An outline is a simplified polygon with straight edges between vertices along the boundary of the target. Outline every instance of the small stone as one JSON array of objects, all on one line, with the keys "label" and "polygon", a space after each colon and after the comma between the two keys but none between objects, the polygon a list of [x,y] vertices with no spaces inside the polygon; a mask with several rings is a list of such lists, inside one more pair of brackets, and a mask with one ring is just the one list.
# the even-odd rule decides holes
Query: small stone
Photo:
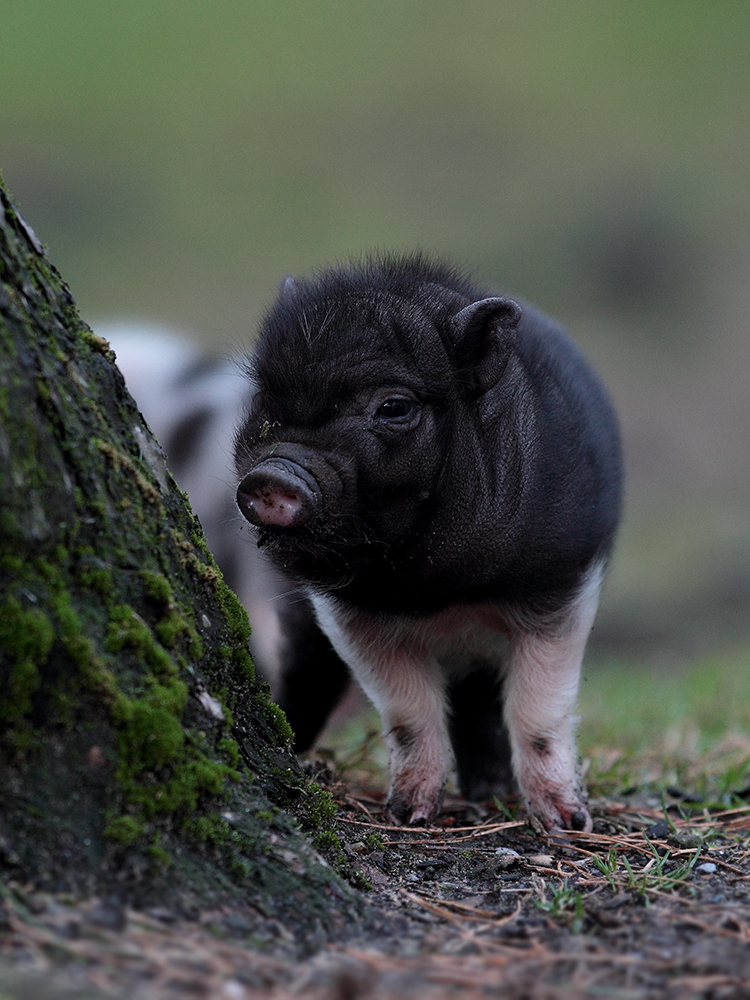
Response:
[{"label": "small stone", "polygon": [[552,867],[554,863],[554,859],[552,856],[543,854],[527,856],[526,860],[529,864],[541,867]]},{"label": "small stone", "polygon": [[646,836],[652,840],[666,838],[670,833],[671,828],[666,820],[659,820],[658,822],[646,828],[644,832]]},{"label": "small stone", "polygon": [[522,864],[520,856],[516,854],[504,854],[497,858],[496,867],[498,871],[505,871],[512,868],[521,867]]},{"label": "small stone", "polygon": [[236,979],[229,979],[223,985],[222,994],[230,1000],[245,1000],[247,993],[244,985]]},{"label": "small stone", "polygon": [[520,857],[519,853],[513,849],[506,847],[498,847],[495,852],[496,855],[501,856]]},{"label": "small stone", "polygon": [[254,926],[251,921],[241,915],[237,914],[232,915],[230,914],[223,921],[225,927],[233,933],[241,935],[250,933],[254,930]]},{"label": "small stone", "polygon": [[31,894],[25,897],[25,901],[26,905],[31,912],[33,914],[37,916],[47,912],[49,905],[49,900],[42,894]]},{"label": "small stone", "polygon": [[206,711],[215,718],[221,721],[225,721],[225,715],[220,702],[207,691],[203,690],[197,694],[198,700]]},{"label": "small stone", "polygon": [[672,846],[685,849],[690,849],[699,847],[702,843],[702,839],[699,834],[689,831],[682,831],[670,834],[667,838],[668,843]]},{"label": "small stone", "polygon": [[107,929],[120,932],[125,929],[127,921],[125,909],[118,897],[110,897],[96,903],[87,914],[88,923]]},{"label": "small stone", "polygon": [[702,874],[712,874],[716,872],[717,868],[716,864],[710,862],[706,862],[696,867],[696,871],[700,872]]}]

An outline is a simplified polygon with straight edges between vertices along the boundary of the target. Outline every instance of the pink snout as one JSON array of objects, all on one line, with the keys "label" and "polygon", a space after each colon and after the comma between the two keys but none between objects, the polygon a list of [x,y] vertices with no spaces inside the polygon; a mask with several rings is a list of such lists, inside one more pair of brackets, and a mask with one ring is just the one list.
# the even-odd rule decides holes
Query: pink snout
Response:
[{"label": "pink snout", "polygon": [[243,516],[251,523],[259,527],[294,529],[309,522],[321,509],[321,494],[316,482],[309,472],[297,464],[286,459],[270,457],[264,460],[245,476],[237,489],[237,502]]}]

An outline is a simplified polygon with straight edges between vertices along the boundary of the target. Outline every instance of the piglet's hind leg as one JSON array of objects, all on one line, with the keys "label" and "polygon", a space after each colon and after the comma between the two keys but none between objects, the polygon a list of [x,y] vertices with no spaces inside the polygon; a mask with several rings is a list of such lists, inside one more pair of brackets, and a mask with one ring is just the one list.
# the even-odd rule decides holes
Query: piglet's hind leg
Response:
[{"label": "piglet's hind leg", "polygon": [[520,634],[512,642],[505,684],[505,717],[511,744],[514,772],[529,812],[540,821],[546,829],[563,828],[590,830],[593,825],[578,782],[575,737],[575,712],[583,653],[596,610],[599,588],[598,576],[583,591],[573,606],[566,624],[547,633]]}]

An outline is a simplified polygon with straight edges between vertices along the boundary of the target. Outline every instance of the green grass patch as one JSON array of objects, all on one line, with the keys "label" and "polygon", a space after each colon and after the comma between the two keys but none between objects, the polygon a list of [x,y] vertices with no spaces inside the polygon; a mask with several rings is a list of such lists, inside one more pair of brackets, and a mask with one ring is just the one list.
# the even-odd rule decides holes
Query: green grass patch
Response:
[{"label": "green grass patch", "polygon": [[750,731],[750,650],[741,650],[721,656],[717,655],[698,662],[686,668],[647,666],[624,663],[610,663],[585,668],[580,694],[581,740],[588,743],[614,741],[630,749],[641,749],[647,744],[673,749],[676,741],[694,740],[697,749],[704,749],[731,730]]},{"label": "green grass patch", "polygon": [[729,806],[733,794],[747,786],[750,761],[750,651],[738,650],[699,661],[684,669],[612,663],[587,668],[579,702],[580,717],[579,746],[588,767],[587,780],[592,791],[611,794],[634,788],[660,788],[674,786]]}]

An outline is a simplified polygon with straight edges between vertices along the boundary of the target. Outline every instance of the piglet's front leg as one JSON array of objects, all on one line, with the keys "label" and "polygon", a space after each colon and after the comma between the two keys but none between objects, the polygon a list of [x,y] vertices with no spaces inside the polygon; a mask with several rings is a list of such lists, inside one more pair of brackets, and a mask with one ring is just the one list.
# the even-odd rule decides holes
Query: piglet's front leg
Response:
[{"label": "piglet's front leg", "polygon": [[563,828],[590,831],[592,823],[578,780],[575,738],[575,711],[583,652],[596,609],[596,594],[587,594],[577,603],[565,628],[556,634],[522,635],[513,642],[505,683],[505,718],[511,744],[513,769],[529,813],[547,829]]},{"label": "piglet's front leg", "polygon": [[448,772],[452,759],[446,720],[446,699],[441,675],[436,665],[420,662],[404,657],[395,657],[378,663],[356,664],[353,668],[355,675],[378,710],[390,756],[391,783],[387,807],[388,818],[393,822],[407,824],[427,824],[437,816],[441,809]]},{"label": "piglet's front leg", "polygon": [[313,592],[312,597],[319,623],[339,655],[347,664],[379,714],[390,756],[391,784],[387,809],[389,818],[396,823],[417,824],[429,823],[439,814],[442,804],[448,772],[453,760],[447,724],[447,698],[443,674],[438,664],[427,655],[420,655],[419,644],[405,641],[364,614],[352,614],[329,598]]},{"label": "piglet's front leg", "polygon": [[412,718],[408,720],[397,710],[393,716],[395,721],[385,734],[390,756],[391,782],[387,806],[387,816],[391,821],[413,825],[430,823],[439,813],[442,805],[449,765],[451,759],[447,733],[442,718],[436,716],[430,721],[424,712],[417,726]]},{"label": "piglet's front leg", "polygon": [[384,733],[390,756],[391,782],[387,807],[388,818],[394,822],[414,825],[429,823],[440,813],[448,772],[452,759],[446,720],[446,702],[441,675],[434,665],[396,659],[369,676],[363,685],[377,707],[383,723]]}]

